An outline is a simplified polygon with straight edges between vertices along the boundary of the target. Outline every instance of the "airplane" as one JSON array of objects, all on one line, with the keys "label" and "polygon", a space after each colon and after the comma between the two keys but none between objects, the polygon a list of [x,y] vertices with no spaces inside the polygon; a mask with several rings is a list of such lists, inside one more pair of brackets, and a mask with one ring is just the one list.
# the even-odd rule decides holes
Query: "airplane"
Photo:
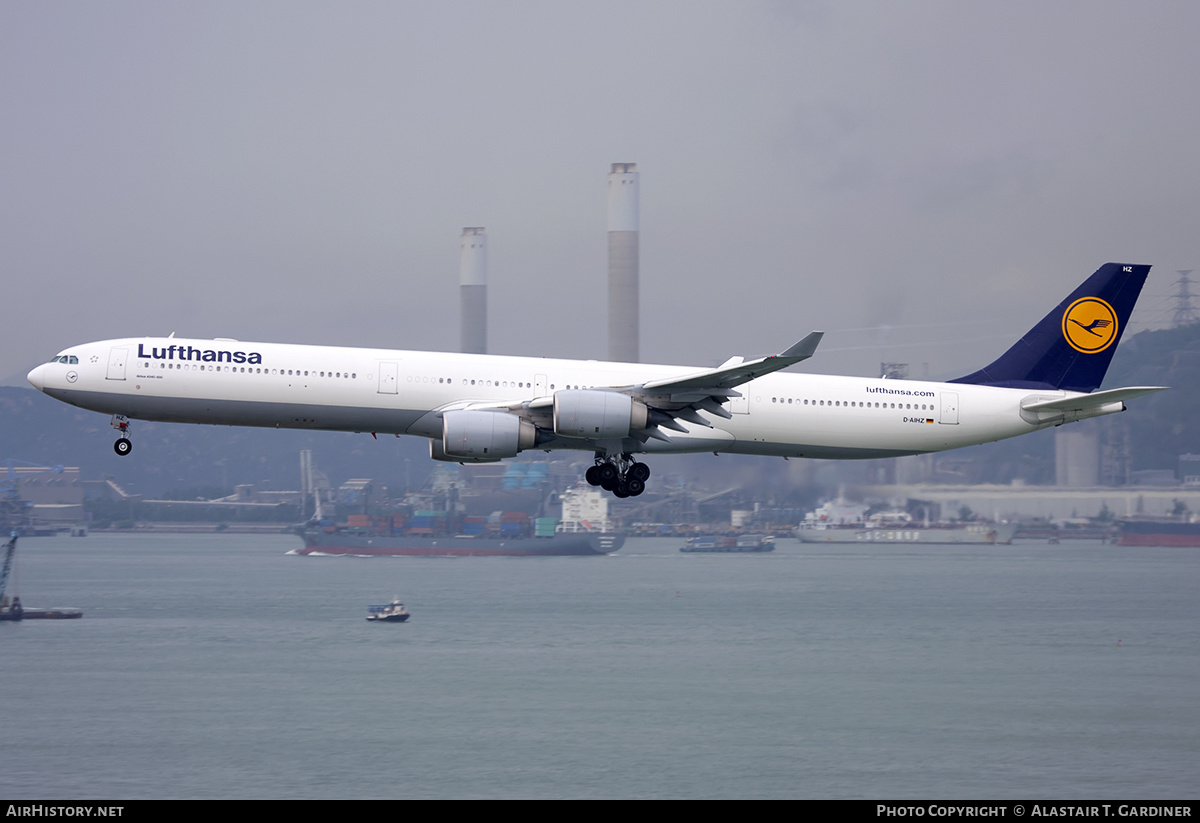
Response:
[{"label": "airplane", "polygon": [[463,463],[497,462],[531,449],[590,451],[595,459],[585,479],[621,498],[642,494],[651,470],[637,455],[710,452],[827,459],[869,459],[928,453],[995,441],[1083,419],[1125,411],[1125,401],[1166,387],[1131,387],[1098,391],[1151,266],[1108,263],[1101,267],[998,359],[976,372],[944,383],[863,377],[779,373],[814,355],[824,332],[815,331],[779,354],[748,360],[735,356],[716,368],[246,342],[229,339],[128,338],[73,345],[28,373],[32,386],[65,403],[112,415],[117,455],[129,455],[131,420],[381,433],[427,437],[432,459]]}]

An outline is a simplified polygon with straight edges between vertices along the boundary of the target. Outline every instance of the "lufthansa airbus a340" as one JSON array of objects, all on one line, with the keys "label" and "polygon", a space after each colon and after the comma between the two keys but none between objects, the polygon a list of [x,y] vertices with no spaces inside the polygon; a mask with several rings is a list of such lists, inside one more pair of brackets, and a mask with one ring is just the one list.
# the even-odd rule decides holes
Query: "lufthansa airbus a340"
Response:
[{"label": "lufthansa airbus a340", "polygon": [[813,332],[780,354],[746,361],[737,356],[715,368],[242,342],[226,339],[129,338],[74,345],[28,373],[29,382],[44,393],[75,406],[112,415],[118,455],[131,453],[130,420],[402,434],[428,438],[432,459],[466,463],[499,461],[530,449],[575,449],[595,454],[586,479],[622,498],[641,494],[651,471],[636,455],[705,452],[837,459],[879,458],[934,452],[999,440],[1078,420],[1124,411],[1124,401],[1162,388],[1130,387],[1097,392],[1151,267],[1111,263],[1101,267],[997,360],[981,370],[945,383],[779,372],[814,355],[823,332]]}]

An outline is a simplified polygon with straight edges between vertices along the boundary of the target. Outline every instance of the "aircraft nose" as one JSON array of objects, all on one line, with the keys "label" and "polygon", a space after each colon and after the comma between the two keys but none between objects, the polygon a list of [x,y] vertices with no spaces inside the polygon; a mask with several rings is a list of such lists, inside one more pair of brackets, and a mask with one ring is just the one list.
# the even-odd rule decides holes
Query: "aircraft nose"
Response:
[{"label": "aircraft nose", "polygon": [[46,363],[36,367],[28,373],[27,378],[30,384],[40,391],[43,390],[45,383],[44,377],[46,368]]}]

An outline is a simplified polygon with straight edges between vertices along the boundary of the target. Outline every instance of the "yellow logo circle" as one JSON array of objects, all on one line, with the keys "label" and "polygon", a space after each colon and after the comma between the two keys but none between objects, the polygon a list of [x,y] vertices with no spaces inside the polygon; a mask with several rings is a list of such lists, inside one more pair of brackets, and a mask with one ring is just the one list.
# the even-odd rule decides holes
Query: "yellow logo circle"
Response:
[{"label": "yellow logo circle", "polygon": [[1076,350],[1085,353],[1098,353],[1109,347],[1116,337],[1118,329],[1118,320],[1115,312],[1106,301],[1095,297],[1084,297],[1072,303],[1063,314],[1062,321],[1062,331],[1067,342]]}]

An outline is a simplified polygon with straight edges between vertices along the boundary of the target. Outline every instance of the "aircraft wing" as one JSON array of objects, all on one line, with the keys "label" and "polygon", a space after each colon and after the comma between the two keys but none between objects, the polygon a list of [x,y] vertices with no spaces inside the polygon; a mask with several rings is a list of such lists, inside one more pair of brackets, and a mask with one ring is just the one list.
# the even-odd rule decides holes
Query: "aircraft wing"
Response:
[{"label": "aircraft wing", "polygon": [[718,393],[812,357],[824,333],[820,331],[814,331],[782,353],[743,363],[736,357],[718,368],[683,376],[651,381],[640,386],[641,390],[649,394],[657,394],[713,390],[712,393]]},{"label": "aircraft wing", "polygon": [[[742,396],[733,388],[812,357],[825,332],[814,331],[782,353],[748,361],[736,356],[714,369],[628,386],[618,386],[602,390],[628,394],[645,403],[648,408],[647,427],[630,433],[632,437],[644,443],[647,439],[670,440],[661,428],[687,433],[688,429],[677,421],[681,420],[713,429],[712,424],[697,412],[702,411],[727,419],[733,415],[721,405],[730,398]],[[438,415],[453,409],[483,409],[502,410],[515,413],[548,414],[554,405],[553,395],[547,395],[531,399],[481,403],[466,401],[450,404],[436,411]]]},{"label": "aircraft wing", "polygon": [[730,398],[742,396],[733,388],[812,357],[824,333],[820,331],[814,331],[782,353],[746,362],[739,357],[732,358],[718,368],[680,376],[656,380],[619,390],[641,397],[649,408],[649,426],[631,436],[644,442],[648,438],[670,441],[660,428],[684,432],[688,430],[677,421],[682,420],[712,429],[712,424],[697,412],[705,411],[728,420],[732,414],[721,405]]}]

